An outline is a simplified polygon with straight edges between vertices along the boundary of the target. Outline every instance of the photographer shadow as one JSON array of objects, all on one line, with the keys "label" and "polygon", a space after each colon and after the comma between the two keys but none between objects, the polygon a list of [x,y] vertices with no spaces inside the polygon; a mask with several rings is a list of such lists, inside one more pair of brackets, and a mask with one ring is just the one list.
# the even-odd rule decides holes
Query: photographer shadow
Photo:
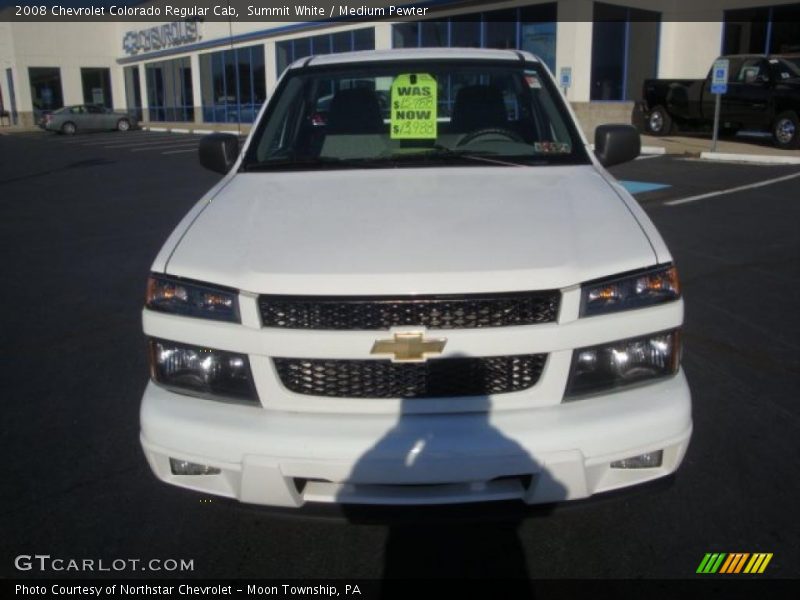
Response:
[{"label": "photographer shadow", "polygon": [[[399,421],[358,460],[337,497],[345,517],[352,523],[389,526],[385,548],[383,577],[387,591],[397,590],[389,580],[419,578],[500,578],[514,580],[525,590],[530,576],[518,530],[525,519],[550,514],[555,502],[568,498],[567,488],[531,457],[520,444],[504,434],[489,422],[489,397],[473,397],[470,414],[411,414],[412,403],[425,400],[404,400]],[[523,501],[534,496],[545,503],[532,509]],[[390,500],[392,507],[380,506]]]}]

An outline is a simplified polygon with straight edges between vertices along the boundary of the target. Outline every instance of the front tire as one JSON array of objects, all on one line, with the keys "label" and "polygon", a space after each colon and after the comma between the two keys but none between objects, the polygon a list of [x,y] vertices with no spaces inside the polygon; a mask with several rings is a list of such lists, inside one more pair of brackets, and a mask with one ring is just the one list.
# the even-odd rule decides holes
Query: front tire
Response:
[{"label": "front tire", "polygon": [[61,132],[66,135],[73,135],[76,133],[77,129],[74,123],[70,122],[65,122],[61,128]]},{"label": "front tire", "polygon": [[117,123],[116,129],[119,131],[124,132],[129,131],[131,127],[129,121],[130,120],[122,118],[124,119],[120,119]]},{"label": "front tire", "polygon": [[647,118],[645,125],[647,132],[653,135],[660,136],[670,134],[673,130],[673,120],[665,108],[659,105],[653,108]]},{"label": "front tire", "polygon": [[793,111],[785,111],[777,116],[773,124],[772,133],[774,142],[777,147],[783,149],[795,149],[800,147],[800,121],[797,114]]}]

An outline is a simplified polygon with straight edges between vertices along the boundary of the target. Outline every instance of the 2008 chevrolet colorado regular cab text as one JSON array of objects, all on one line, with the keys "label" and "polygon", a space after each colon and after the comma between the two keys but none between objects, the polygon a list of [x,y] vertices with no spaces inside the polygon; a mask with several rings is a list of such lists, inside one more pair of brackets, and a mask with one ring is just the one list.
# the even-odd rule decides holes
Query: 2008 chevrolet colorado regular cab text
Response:
[{"label": "2008 chevrolet colorado regular cab text", "polygon": [[227,175],[195,206],[172,233],[153,264],[143,316],[152,373],[141,406],[141,444],[154,473],[167,483],[259,504],[296,507],[308,502],[419,504],[515,499],[536,503],[573,499],[662,477],[678,469],[692,431],[690,392],[680,364],[683,301],[669,251],[643,210],[603,168],[639,155],[639,136],[631,126],[600,126],[592,153],[547,69],[531,54],[505,50],[431,49],[364,52],[306,58],[287,68],[240,153],[236,137],[216,133],[201,142],[200,162]]}]

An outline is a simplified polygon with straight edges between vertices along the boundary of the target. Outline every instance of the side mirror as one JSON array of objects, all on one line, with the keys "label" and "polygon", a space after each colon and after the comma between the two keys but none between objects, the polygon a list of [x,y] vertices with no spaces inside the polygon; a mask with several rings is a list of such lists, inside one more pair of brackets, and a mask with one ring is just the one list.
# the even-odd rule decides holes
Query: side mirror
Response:
[{"label": "side mirror", "polygon": [[227,174],[237,159],[239,151],[239,141],[236,135],[224,133],[214,133],[206,136],[201,139],[199,147],[199,159],[202,166],[210,170],[223,174]]},{"label": "side mirror", "polygon": [[634,126],[619,124],[599,125],[595,132],[595,155],[604,167],[608,167],[630,161],[638,157],[641,151],[641,142],[639,133]]}]

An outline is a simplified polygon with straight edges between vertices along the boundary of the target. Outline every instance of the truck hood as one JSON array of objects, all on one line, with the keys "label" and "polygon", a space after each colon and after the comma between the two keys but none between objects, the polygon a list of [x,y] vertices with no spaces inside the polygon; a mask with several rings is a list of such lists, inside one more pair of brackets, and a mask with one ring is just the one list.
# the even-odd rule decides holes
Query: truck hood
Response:
[{"label": "truck hood", "polygon": [[655,264],[657,259],[646,235],[612,186],[591,166],[513,167],[488,166],[409,169],[237,174],[212,200],[181,238],[167,264],[167,273],[259,293],[327,295],[465,293],[561,288],[585,281]]}]

